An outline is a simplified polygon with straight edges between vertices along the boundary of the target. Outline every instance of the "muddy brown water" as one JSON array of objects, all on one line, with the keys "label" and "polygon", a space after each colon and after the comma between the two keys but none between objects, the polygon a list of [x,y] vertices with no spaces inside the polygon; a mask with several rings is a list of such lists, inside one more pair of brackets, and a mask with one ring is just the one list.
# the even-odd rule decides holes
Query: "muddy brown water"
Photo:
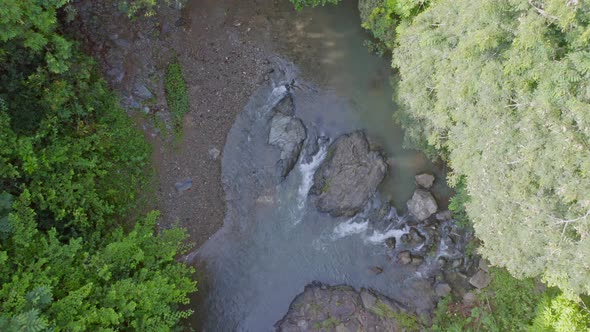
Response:
[{"label": "muddy brown water", "polygon": [[[444,175],[421,152],[402,149],[402,129],[393,122],[392,115],[397,106],[391,100],[393,92],[389,82],[393,73],[387,60],[369,53],[362,43],[369,37],[361,28],[355,1],[345,1],[342,5],[305,10],[296,14],[291,11],[272,23],[281,26],[272,37],[279,55],[272,60],[274,71],[255,93],[237,118],[227,138],[222,161],[222,178],[227,204],[224,226],[202,247],[186,258],[201,268],[201,285],[192,305],[196,313],[190,323],[194,329],[208,331],[273,331],[274,325],[286,312],[292,300],[309,282],[318,281],[328,284],[347,284],[356,288],[370,287],[413,308],[431,310],[436,298],[424,272],[415,267],[396,265],[384,242],[387,237],[400,237],[403,231],[392,226],[404,222],[405,204],[415,190],[414,175],[426,171],[437,174],[437,180],[433,190],[439,201],[444,202],[450,193],[444,184]],[[268,135],[268,113],[286,92],[283,84],[295,80],[295,84],[291,90],[296,106],[296,116],[302,119],[307,127],[333,140],[340,135],[358,129],[364,129],[373,143],[382,149],[390,165],[389,174],[365,212],[353,218],[334,218],[317,212],[307,197],[313,173],[326,154],[326,145],[321,145],[318,153],[309,161],[300,160],[284,182],[277,181],[274,168],[278,153],[266,143]],[[370,212],[388,202],[393,207],[375,223]],[[383,267],[383,273],[376,275],[370,269],[375,266]]]}]

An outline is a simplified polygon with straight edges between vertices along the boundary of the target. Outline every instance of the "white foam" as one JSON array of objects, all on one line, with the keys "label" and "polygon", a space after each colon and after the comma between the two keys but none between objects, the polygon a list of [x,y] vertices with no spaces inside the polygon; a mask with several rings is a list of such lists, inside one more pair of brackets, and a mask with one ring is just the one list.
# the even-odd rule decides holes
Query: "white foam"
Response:
[{"label": "white foam", "polygon": [[350,219],[337,225],[334,229],[332,236],[332,240],[335,240],[350,236],[355,234],[359,234],[364,233],[368,230],[369,222],[367,221],[360,222],[356,222],[354,217]]},{"label": "white foam", "polygon": [[315,154],[310,162],[306,164],[301,163],[299,166],[299,170],[301,174],[301,182],[298,189],[298,205],[299,209],[303,209],[307,200],[307,197],[313,183],[313,177],[317,168],[319,167],[321,163],[325,158],[327,154],[327,146],[320,146],[319,152]]},{"label": "white foam", "polygon": [[376,230],[369,236],[364,237],[365,242],[368,242],[374,244],[379,244],[384,243],[385,240],[392,237],[396,238],[396,241],[400,241],[402,235],[408,232],[407,226],[403,229],[397,229],[391,228],[387,229],[383,232],[382,232]]}]

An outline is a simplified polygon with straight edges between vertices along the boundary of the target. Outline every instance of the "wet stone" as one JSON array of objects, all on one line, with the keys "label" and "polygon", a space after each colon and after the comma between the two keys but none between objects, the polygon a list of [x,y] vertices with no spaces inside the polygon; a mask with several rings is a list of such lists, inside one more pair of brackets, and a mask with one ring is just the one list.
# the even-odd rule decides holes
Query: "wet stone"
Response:
[{"label": "wet stone", "polygon": [[425,239],[426,239],[416,228],[412,227],[408,233],[402,235],[401,238],[401,242],[407,245],[416,246],[421,244],[424,243]]},{"label": "wet stone", "polygon": [[422,264],[424,262],[424,258],[420,256],[412,256],[411,260],[411,264],[416,266]]},{"label": "wet stone", "polygon": [[370,271],[377,275],[383,273],[383,268],[379,266],[372,266],[370,269]]},{"label": "wet stone", "polygon": [[411,228],[409,233],[410,237],[410,240],[414,243],[418,244],[423,242],[425,241],[425,237],[415,228]]},{"label": "wet stone", "polygon": [[362,290],[360,294],[361,299],[363,306],[367,309],[368,309],[372,308],[375,304],[377,300],[376,296],[373,295],[373,294],[366,290]]},{"label": "wet stone", "polygon": [[291,95],[290,94],[286,96],[274,107],[275,111],[287,116],[293,116],[295,112],[295,108],[293,100]]},{"label": "wet stone", "polygon": [[386,244],[388,248],[393,249],[395,249],[396,245],[396,238],[394,237],[390,237],[385,240],[385,244]]},{"label": "wet stone", "polygon": [[191,189],[192,187],[193,182],[192,179],[189,178],[175,183],[175,187],[178,192],[183,192]]},{"label": "wet stone", "polygon": [[420,186],[426,189],[428,189],[432,186],[435,179],[434,175],[426,173],[422,173],[415,176],[416,183]]},{"label": "wet stone", "polygon": [[448,259],[444,257],[438,257],[436,261],[437,265],[441,267],[441,268],[445,266],[448,262]]},{"label": "wet stone", "polygon": [[268,137],[268,143],[277,147],[281,152],[280,159],[277,163],[277,171],[280,177],[285,178],[293,168],[297,161],[304,141],[307,137],[305,127],[300,119],[285,115],[281,113],[276,113],[271,120],[269,136]]},{"label": "wet stone", "polygon": [[419,221],[422,221],[426,219],[436,212],[438,208],[436,201],[430,192],[420,189],[415,191],[411,199],[407,203],[409,213]]},{"label": "wet stone", "polygon": [[365,135],[361,130],[352,133],[340,136],[329,148],[327,156],[314,175],[314,183],[310,192],[316,196],[316,205],[319,211],[330,213],[333,217],[344,216],[352,216],[360,212],[365,205],[376,191],[378,186],[386,175],[387,167],[382,156],[379,152],[370,149],[368,141]]},{"label": "wet stone", "polygon": [[211,160],[217,160],[221,153],[220,150],[214,147],[213,146],[210,150],[209,148],[208,154]]},{"label": "wet stone", "polygon": [[451,266],[454,269],[456,269],[463,265],[463,260],[462,258],[458,258],[453,260],[452,259]]},{"label": "wet stone", "polygon": [[408,251],[403,251],[399,253],[398,252],[397,258],[399,263],[406,265],[406,264],[410,264],[412,261],[411,253]]}]

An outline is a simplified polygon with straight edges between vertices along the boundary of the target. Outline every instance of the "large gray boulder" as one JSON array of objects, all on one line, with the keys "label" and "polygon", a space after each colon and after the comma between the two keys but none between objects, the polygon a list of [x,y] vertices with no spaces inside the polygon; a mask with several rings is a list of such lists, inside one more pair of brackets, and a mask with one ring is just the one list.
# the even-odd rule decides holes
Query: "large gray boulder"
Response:
[{"label": "large gray boulder", "polygon": [[301,120],[292,116],[286,115],[281,112],[277,112],[271,120],[270,126],[270,130],[268,139],[268,143],[280,149],[280,159],[277,164],[277,172],[281,178],[285,178],[293,168],[297,161],[304,141],[306,137],[306,130]]},{"label": "large gray boulder", "polygon": [[330,147],[327,156],[316,172],[311,193],[317,196],[316,204],[319,211],[329,213],[333,216],[352,216],[360,212],[369,199],[374,193],[386,174],[387,165],[380,153],[370,150],[369,144],[363,132],[359,131],[339,137]]},{"label": "large gray boulder", "polygon": [[418,189],[414,193],[411,199],[407,202],[407,206],[409,214],[416,218],[417,220],[422,221],[426,219],[436,212],[438,208],[436,201],[430,192],[425,190]]},{"label": "large gray boulder", "polygon": [[277,331],[288,332],[319,331],[348,331],[352,332],[361,331],[374,332],[389,331],[393,332],[404,331],[403,326],[395,319],[405,313],[404,317],[416,317],[399,304],[388,298],[371,290],[362,289],[360,293],[349,286],[329,286],[315,283],[305,287],[304,292],[298,295],[291,304],[287,313],[275,326]]}]

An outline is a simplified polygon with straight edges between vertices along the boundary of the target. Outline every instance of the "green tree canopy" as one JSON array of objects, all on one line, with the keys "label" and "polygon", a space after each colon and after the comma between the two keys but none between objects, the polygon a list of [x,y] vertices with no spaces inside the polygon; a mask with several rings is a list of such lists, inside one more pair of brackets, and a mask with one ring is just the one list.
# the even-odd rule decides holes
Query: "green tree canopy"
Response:
[{"label": "green tree canopy", "polygon": [[60,33],[58,13],[68,1],[8,1],[0,5],[0,331],[168,331],[191,312],[179,308],[188,301],[187,295],[196,288],[191,278],[192,269],[175,261],[176,256],[184,251],[185,234],[177,229],[155,234],[157,213],[150,213],[135,224],[130,222],[130,211],[136,207],[138,190],[147,179],[146,172],[149,150],[141,132],[137,131],[100,76],[93,61],[79,51],[75,44]]},{"label": "green tree canopy", "polygon": [[448,158],[455,177],[464,176],[471,199],[466,206],[478,237],[483,241],[481,252],[494,264],[505,267],[516,276],[543,276],[552,284],[577,293],[590,293],[590,155],[590,6],[587,1],[536,0],[441,0],[434,2],[408,25],[401,28],[393,62],[400,72],[399,99],[403,105],[400,117],[407,127],[408,144],[415,146],[426,142],[434,146]]}]

